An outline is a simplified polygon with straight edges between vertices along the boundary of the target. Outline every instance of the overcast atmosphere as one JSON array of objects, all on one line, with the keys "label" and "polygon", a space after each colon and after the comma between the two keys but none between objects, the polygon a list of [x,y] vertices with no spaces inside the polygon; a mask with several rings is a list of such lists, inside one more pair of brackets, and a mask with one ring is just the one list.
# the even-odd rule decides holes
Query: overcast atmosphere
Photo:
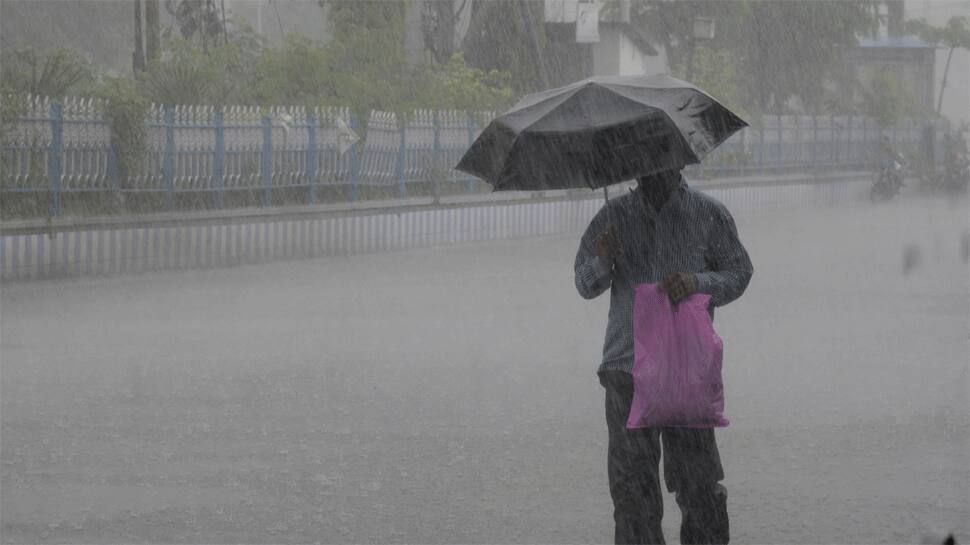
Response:
[{"label": "overcast atmosphere", "polygon": [[970,543],[970,160],[970,2],[893,0],[785,1],[579,0],[0,0],[0,86],[0,543],[615,543],[916,544]]}]

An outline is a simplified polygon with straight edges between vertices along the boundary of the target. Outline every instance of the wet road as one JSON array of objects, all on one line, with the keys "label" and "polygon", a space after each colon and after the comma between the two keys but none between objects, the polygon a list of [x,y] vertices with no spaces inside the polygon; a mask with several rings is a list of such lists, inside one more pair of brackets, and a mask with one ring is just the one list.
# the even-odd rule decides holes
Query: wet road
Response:
[{"label": "wet road", "polygon": [[[4,542],[233,542],[604,543],[612,540],[611,508],[606,480],[602,390],[594,375],[605,325],[606,297],[585,302],[574,291],[571,266],[578,234],[385,254],[209,270],[3,285],[2,292],[2,445],[2,537]],[[970,414],[968,372],[970,309],[967,265],[959,252],[968,203],[906,198],[880,207],[865,204],[736,218],[756,273],[745,297],[719,311],[714,325],[725,341],[726,413],[733,425],[719,432],[734,543],[914,543],[929,530],[956,530],[960,542],[970,541]],[[669,495],[664,526],[674,543],[679,515]],[[907,247],[916,264],[904,275],[903,256]]]}]

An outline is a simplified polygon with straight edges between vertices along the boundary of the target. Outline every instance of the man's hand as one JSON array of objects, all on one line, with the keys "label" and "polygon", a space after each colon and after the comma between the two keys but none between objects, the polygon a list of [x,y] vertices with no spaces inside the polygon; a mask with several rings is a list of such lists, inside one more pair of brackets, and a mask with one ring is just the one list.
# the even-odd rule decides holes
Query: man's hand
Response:
[{"label": "man's hand", "polygon": [[685,272],[677,272],[668,276],[660,283],[659,288],[661,292],[667,293],[673,305],[675,305],[697,292],[697,281],[693,274]]},{"label": "man's hand", "polygon": [[615,228],[611,225],[595,239],[595,249],[596,255],[602,258],[607,258],[612,259],[622,255],[622,247],[616,234]]}]

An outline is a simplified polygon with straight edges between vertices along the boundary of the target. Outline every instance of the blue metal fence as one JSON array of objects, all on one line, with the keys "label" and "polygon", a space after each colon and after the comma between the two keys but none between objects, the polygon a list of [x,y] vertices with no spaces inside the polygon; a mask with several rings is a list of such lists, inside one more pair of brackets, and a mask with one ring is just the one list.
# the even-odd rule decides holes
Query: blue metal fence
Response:
[{"label": "blue metal fence", "polygon": [[[66,99],[61,101],[29,96],[25,115],[4,129],[8,138],[2,150],[4,171],[0,177],[0,194],[26,193],[48,198],[50,216],[60,216],[64,195],[74,193],[158,194],[167,210],[179,208],[179,195],[203,194],[212,208],[224,208],[228,193],[245,191],[257,195],[262,206],[271,206],[281,190],[297,194],[304,203],[319,203],[322,188],[341,188],[350,200],[361,198],[361,188],[383,188],[404,199],[418,185],[449,183],[452,191],[472,193],[488,189],[470,177],[451,169],[495,113],[419,110],[403,117],[389,112],[372,112],[362,121],[346,108],[276,108],[179,106],[174,108],[152,107],[146,119],[147,145],[137,169],[121,179],[110,129],[103,116],[104,104],[94,99]],[[926,121],[908,120],[881,132],[872,120],[858,117],[765,116],[758,125],[740,131],[708,156],[701,165],[689,167],[694,176],[711,177],[784,169],[827,168],[866,168],[877,153],[880,137],[887,136],[912,154],[919,146]],[[349,142],[353,130],[362,139]],[[936,131],[944,130],[938,121]]]}]

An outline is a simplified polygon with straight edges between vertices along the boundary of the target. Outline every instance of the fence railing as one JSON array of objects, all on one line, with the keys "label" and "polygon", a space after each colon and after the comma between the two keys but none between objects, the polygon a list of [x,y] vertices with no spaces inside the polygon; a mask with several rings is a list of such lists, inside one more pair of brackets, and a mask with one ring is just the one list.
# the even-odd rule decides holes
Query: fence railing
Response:
[{"label": "fence railing", "polygon": [[[415,195],[487,192],[489,186],[452,168],[494,113],[420,110],[401,118],[394,113],[374,111],[363,121],[346,108],[273,107],[265,111],[255,107],[152,106],[145,122],[147,141],[144,153],[133,170],[123,175],[118,167],[117,146],[104,115],[105,104],[97,100],[72,98],[58,101],[40,97],[28,97],[25,115],[4,127],[0,189],[4,216],[61,215],[65,210],[102,213],[115,207],[146,211],[329,202],[377,197],[403,198]],[[875,159],[881,137],[888,136],[899,150],[926,150],[927,129],[935,139],[944,129],[941,122],[909,119],[890,128],[880,128],[872,119],[848,116],[778,116],[763,116],[760,125],[741,130],[690,171],[697,177],[711,177],[777,170],[866,168]]]},{"label": "fence railing", "polygon": [[[470,195],[447,198],[434,206],[429,198],[376,202],[365,205],[233,210],[117,217],[37,219],[0,223],[0,281],[224,266],[280,260],[338,256],[367,252],[399,251],[453,244],[581,232],[604,203],[601,192],[551,191],[537,194]],[[718,181],[698,181],[694,187],[720,200],[738,219],[776,210],[854,203],[868,196],[868,173],[841,171]]]}]

